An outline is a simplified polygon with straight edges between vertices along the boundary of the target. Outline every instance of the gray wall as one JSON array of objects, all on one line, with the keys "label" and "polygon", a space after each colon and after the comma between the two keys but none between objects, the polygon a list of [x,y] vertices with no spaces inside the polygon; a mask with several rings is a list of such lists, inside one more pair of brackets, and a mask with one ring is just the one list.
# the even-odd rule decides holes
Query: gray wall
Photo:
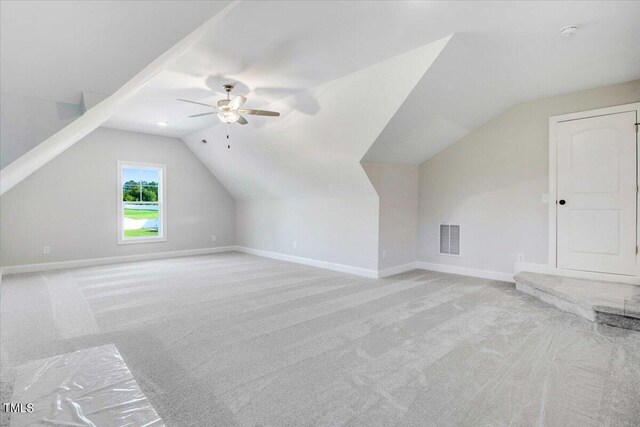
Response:
[{"label": "gray wall", "polygon": [[[178,139],[99,128],[5,194],[0,199],[1,224],[0,229],[0,257],[2,265],[15,265],[139,254],[232,245],[235,243],[235,202],[225,189],[183,143]],[[163,163],[167,165],[167,242],[117,245],[117,160]],[[43,255],[44,245],[50,246],[51,254]],[[210,241],[213,234],[217,236],[217,242]]]},{"label": "gray wall", "polygon": [[[547,264],[548,205],[541,202],[542,193],[548,193],[548,120],[549,116],[640,101],[640,80],[632,82],[541,99],[517,105],[492,120],[427,161],[420,166],[420,191],[418,259],[427,262],[502,272],[513,272],[517,253],[524,253],[526,262]],[[460,223],[462,257],[438,255],[438,225],[442,222]]]},{"label": "gray wall", "polygon": [[[310,198],[308,199],[246,200],[237,200],[237,244],[245,247],[368,269],[377,271],[378,265],[377,251],[378,245],[378,198]],[[297,247],[293,248],[293,242],[297,242]]]},{"label": "gray wall", "polygon": [[388,164],[384,163],[363,163],[362,165],[373,185],[379,197],[380,202],[379,219],[379,246],[378,250],[379,262],[379,269],[383,270],[388,268],[405,264],[416,260],[418,217],[419,169],[417,165]]}]

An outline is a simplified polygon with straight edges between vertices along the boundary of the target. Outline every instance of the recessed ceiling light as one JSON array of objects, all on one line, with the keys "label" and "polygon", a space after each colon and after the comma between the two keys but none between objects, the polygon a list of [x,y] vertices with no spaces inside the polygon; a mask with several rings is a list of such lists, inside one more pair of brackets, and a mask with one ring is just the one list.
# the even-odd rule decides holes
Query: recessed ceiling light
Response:
[{"label": "recessed ceiling light", "polygon": [[157,125],[161,127],[166,127],[168,124],[168,122],[163,121],[159,121],[158,120]]},{"label": "recessed ceiling light", "polygon": [[560,33],[562,37],[569,37],[573,36],[576,32],[579,26],[575,25],[571,25],[566,27],[565,27],[560,30]]}]

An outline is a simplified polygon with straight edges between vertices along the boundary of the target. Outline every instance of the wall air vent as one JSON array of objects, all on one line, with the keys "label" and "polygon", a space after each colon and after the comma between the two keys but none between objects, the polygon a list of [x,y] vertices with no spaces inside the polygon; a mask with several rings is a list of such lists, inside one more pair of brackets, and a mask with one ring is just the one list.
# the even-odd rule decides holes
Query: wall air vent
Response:
[{"label": "wall air vent", "polygon": [[440,224],[440,254],[455,255],[460,255],[460,225],[444,224]]}]

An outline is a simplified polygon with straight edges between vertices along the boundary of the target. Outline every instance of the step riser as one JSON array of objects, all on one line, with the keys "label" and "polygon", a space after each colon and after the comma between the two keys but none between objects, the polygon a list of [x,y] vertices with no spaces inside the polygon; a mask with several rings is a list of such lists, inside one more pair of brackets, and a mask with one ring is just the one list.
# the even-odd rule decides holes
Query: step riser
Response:
[{"label": "step riser", "polygon": [[590,321],[626,329],[640,331],[640,286],[623,283],[606,282],[527,272],[522,272],[514,276],[517,290],[530,295],[561,310],[580,316]]},{"label": "step riser", "polygon": [[530,295],[540,300],[541,301],[554,306],[564,311],[583,317],[588,320],[593,322],[596,321],[596,312],[593,310],[587,309],[577,304],[554,295],[532,287],[516,280],[516,288],[517,290]]}]

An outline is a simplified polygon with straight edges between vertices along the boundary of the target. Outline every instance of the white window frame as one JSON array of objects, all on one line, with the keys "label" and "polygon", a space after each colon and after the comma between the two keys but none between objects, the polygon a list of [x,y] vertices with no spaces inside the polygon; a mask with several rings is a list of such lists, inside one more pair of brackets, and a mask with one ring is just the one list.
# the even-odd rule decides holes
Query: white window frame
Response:
[{"label": "white window frame", "polygon": [[[166,182],[167,176],[165,164],[160,164],[126,161],[118,161],[117,164],[118,201],[117,206],[118,240],[118,244],[128,244],[149,243],[166,242],[167,238],[166,187]],[[123,215],[123,192],[122,169],[126,167],[141,169],[160,169],[160,176],[158,194],[158,201],[160,224],[159,234],[155,237],[132,237],[124,238]]]}]

